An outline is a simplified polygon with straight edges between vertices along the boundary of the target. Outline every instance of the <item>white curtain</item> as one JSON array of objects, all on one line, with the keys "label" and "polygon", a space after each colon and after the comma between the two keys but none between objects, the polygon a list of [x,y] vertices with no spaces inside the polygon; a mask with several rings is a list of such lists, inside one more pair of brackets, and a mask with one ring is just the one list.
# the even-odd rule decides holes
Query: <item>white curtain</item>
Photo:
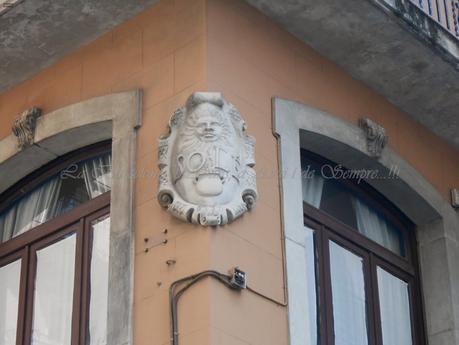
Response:
[{"label": "white curtain", "polygon": [[0,216],[0,238],[2,243],[14,237],[23,233],[32,228],[41,224],[54,217],[57,211],[56,209],[59,193],[61,186],[61,181],[58,177],[49,181],[32,192],[28,194],[5,213]]},{"label": "white curtain", "polygon": [[71,345],[71,340],[72,318],[75,268],[76,236],[77,235],[73,234],[60,241],[37,251],[36,254],[37,262],[34,298],[32,336],[32,345]]},{"label": "white curtain", "polygon": [[107,320],[109,277],[109,256],[110,234],[110,218],[106,217],[98,220],[92,224],[93,230],[93,239],[91,263],[90,281],[91,286],[90,293],[89,337],[88,345],[107,345]]},{"label": "white curtain", "polygon": [[356,215],[357,225],[359,232],[383,246],[396,253],[401,255],[400,237],[396,229],[395,229],[382,217],[371,209],[364,203],[357,198],[353,198],[353,203]]},{"label": "white curtain", "polygon": [[319,208],[321,203],[323,187],[324,183],[324,178],[315,174],[311,176],[304,175],[302,181],[302,186],[303,200],[314,207]]},{"label": "white curtain", "polygon": [[382,269],[378,266],[377,270],[381,317],[381,322],[383,337],[383,343],[393,345],[412,345],[409,296],[408,293],[408,284]]},{"label": "white curtain", "polygon": [[[72,185],[57,176],[48,181],[19,200],[10,208],[0,216],[0,243],[4,242],[29,230],[53,218],[62,212],[62,208],[59,203],[61,189],[66,191],[67,195],[63,195],[76,202],[72,207],[78,205],[78,199],[74,199],[73,193],[80,188],[86,188],[90,200],[106,192],[110,191],[112,181],[111,168],[112,164],[111,159],[111,154],[107,154],[81,163],[81,170],[83,174],[85,187],[72,180]],[[64,211],[69,209],[64,207]]]},{"label": "white curtain", "polygon": [[0,344],[5,345],[16,345],[16,334],[18,314],[19,290],[21,266],[21,259],[15,261],[0,268]]},{"label": "white curtain", "polygon": [[333,315],[334,321],[335,345],[368,345],[367,323],[365,290],[363,266],[363,259],[330,240],[330,268],[332,288]]},{"label": "white curtain", "polygon": [[83,162],[83,174],[88,193],[91,199],[111,190],[112,177],[111,172],[111,168],[112,164],[111,159],[111,155],[109,154],[94,159]]}]

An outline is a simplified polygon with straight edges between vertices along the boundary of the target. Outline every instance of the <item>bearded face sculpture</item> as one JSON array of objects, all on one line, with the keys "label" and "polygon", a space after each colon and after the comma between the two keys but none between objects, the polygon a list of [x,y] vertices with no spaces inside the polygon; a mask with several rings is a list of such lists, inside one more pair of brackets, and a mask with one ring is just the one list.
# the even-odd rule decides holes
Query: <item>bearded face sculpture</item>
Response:
[{"label": "bearded face sculpture", "polygon": [[158,152],[160,173],[158,193],[158,201],[173,215],[185,221],[206,226],[215,226],[227,224],[251,208],[257,199],[254,151],[255,140],[245,133],[245,124],[236,108],[231,104],[225,101],[220,93],[198,92],[190,95],[185,107],[178,109],[172,116],[169,123],[170,134],[160,139]]}]

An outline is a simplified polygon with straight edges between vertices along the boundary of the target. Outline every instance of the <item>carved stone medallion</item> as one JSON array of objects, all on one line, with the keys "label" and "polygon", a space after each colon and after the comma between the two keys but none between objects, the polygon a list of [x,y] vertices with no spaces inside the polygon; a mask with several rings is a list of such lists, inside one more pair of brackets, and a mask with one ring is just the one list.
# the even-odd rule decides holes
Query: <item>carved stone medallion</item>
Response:
[{"label": "carved stone medallion", "polygon": [[158,193],[159,203],[173,215],[184,221],[207,226],[217,226],[229,223],[254,206],[257,196],[254,151],[255,139],[245,133],[246,128],[245,124],[236,108],[222,97],[221,93],[209,92],[198,92],[191,95],[184,106],[175,111],[169,122],[169,135],[159,138],[158,163],[160,171]]},{"label": "carved stone medallion", "polygon": [[367,141],[367,150],[370,156],[376,158],[380,157],[384,148],[387,144],[388,138],[383,127],[378,124],[370,119],[366,118],[359,119],[359,127],[364,131]]},{"label": "carved stone medallion", "polygon": [[22,113],[16,118],[12,127],[12,132],[17,138],[18,142],[18,146],[21,150],[28,146],[32,145],[34,141],[36,122],[37,118],[41,115],[41,109],[34,107],[27,110]]}]

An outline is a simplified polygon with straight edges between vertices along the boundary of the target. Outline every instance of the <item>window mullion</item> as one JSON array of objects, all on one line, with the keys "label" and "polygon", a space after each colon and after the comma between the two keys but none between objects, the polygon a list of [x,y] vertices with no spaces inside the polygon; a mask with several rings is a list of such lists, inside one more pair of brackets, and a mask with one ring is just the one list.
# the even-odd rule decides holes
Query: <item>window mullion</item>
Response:
[{"label": "window mullion", "polygon": [[25,345],[24,340],[25,327],[26,313],[26,308],[27,304],[26,302],[28,294],[27,292],[28,282],[29,260],[29,253],[30,249],[28,245],[22,250],[21,261],[20,286],[19,298],[18,311],[18,316],[16,342],[17,345]]},{"label": "window mullion", "polygon": [[82,281],[83,260],[84,256],[83,254],[84,240],[84,218],[82,218],[79,223],[77,232],[77,236],[75,258],[75,266],[74,285],[72,325],[72,345],[80,345],[80,325],[81,315]]},{"label": "window mullion", "polygon": [[370,282],[369,301],[372,307],[373,323],[371,327],[374,334],[374,345],[383,345],[382,339],[381,318],[380,313],[379,294],[377,276],[377,266],[375,262],[375,258],[373,253],[369,253],[369,271],[370,276],[369,280]]},{"label": "window mullion", "polygon": [[321,324],[322,324],[321,329],[325,330],[325,334],[322,334],[321,344],[334,344],[334,334],[333,311],[331,280],[330,264],[329,241],[328,231],[322,224],[320,231],[318,231],[319,236],[318,245],[318,251],[320,271],[320,282],[322,286],[320,288],[321,304],[319,309]]},{"label": "window mullion", "polygon": [[31,344],[32,336],[33,312],[34,292],[36,272],[37,264],[36,249],[27,246],[28,257],[27,280],[26,292],[25,301],[26,301],[24,323],[24,330],[23,345],[27,345]]},{"label": "window mullion", "polygon": [[417,302],[419,297],[418,295],[418,291],[415,286],[414,279],[410,277],[408,281],[408,285],[411,319],[411,332],[413,344],[424,344],[425,342],[421,329],[422,329],[422,311]]},{"label": "window mullion", "polygon": [[[414,276],[410,277],[409,281],[410,301],[410,306],[412,314],[411,318],[412,320],[413,342],[421,344],[426,344],[426,336],[425,332],[426,328],[426,323],[424,311],[422,303],[422,286],[420,276],[420,269],[418,253],[416,240],[414,239],[410,241],[409,249],[411,254],[411,259],[415,268],[415,272]],[[410,235],[414,236],[413,234]]]},{"label": "window mullion", "polygon": [[322,345],[327,338],[327,330],[326,323],[327,317],[323,311],[326,304],[326,295],[324,287],[325,286],[324,277],[323,250],[323,238],[322,229],[318,230],[314,227],[314,254],[316,277],[316,297],[318,321],[319,343]]},{"label": "window mullion", "polygon": [[82,277],[81,284],[82,288],[81,301],[80,335],[80,344],[83,345],[85,344],[87,336],[87,331],[89,311],[89,277],[90,273],[91,253],[90,246],[92,237],[92,233],[89,218],[84,218],[83,245],[83,252],[82,273]]}]

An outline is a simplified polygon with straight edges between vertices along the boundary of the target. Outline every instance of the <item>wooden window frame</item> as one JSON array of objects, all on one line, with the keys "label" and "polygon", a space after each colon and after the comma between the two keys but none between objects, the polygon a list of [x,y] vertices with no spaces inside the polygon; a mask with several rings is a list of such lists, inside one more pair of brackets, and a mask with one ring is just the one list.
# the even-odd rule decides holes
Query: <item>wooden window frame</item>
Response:
[{"label": "wooden window frame", "polygon": [[72,164],[95,157],[104,153],[110,152],[111,150],[112,140],[106,140],[71,152],[60,157],[48,163],[25,177],[2,193],[0,197],[0,213],[1,213],[24,195],[28,193],[54,175],[58,173]]},{"label": "wooden window frame", "polygon": [[[323,211],[303,201],[303,224],[314,231],[317,300],[318,310],[318,337],[321,345],[334,344],[334,333],[331,278],[330,267],[329,241],[333,241],[339,245],[362,258],[364,267],[365,293],[367,300],[368,336],[368,344],[383,345],[377,277],[377,267],[380,267],[408,284],[408,289],[410,306],[412,345],[422,345],[426,344],[420,278],[414,225],[385,199],[368,185],[362,182],[357,186],[353,180],[339,180],[380,212],[399,228],[404,239],[405,251],[405,256],[401,256],[384,247]],[[318,165],[323,164],[335,164],[319,156],[303,150],[301,157]]]},{"label": "wooden window frame", "polygon": [[[33,314],[33,301],[36,264],[36,258],[35,251],[62,240],[68,233],[76,233],[74,290],[72,314],[72,328],[71,345],[84,345],[86,340],[87,328],[89,317],[89,279],[91,259],[92,229],[92,221],[110,213],[110,191],[101,195],[78,206],[69,211],[31,229],[26,232],[0,244],[0,268],[21,258],[21,264],[16,345],[31,345]],[[70,153],[48,164],[31,174],[3,193],[0,203],[0,212],[16,201],[16,200],[66,167],[70,164],[91,158],[110,151],[111,147],[111,141],[105,141]]]}]

